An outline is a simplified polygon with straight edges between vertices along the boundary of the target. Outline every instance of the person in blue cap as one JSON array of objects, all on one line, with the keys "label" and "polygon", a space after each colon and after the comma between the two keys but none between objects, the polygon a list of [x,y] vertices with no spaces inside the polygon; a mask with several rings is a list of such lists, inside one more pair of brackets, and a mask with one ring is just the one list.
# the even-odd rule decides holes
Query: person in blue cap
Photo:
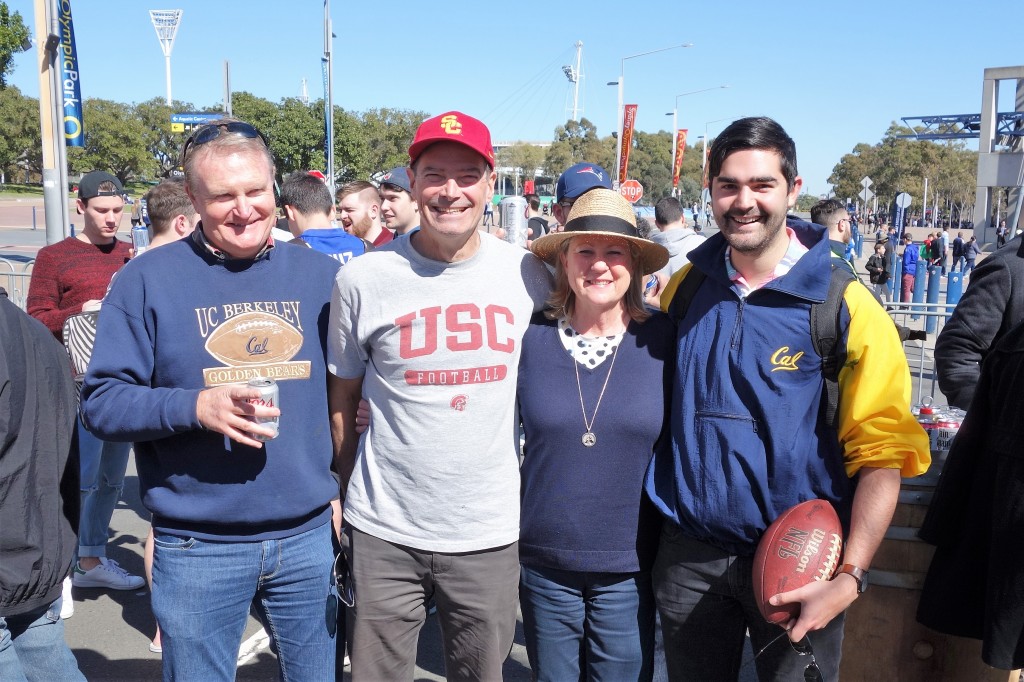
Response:
[{"label": "person in blue cap", "polygon": [[554,216],[560,226],[564,226],[573,203],[582,195],[592,189],[599,187],[608,189],[612,188],[610,175],[605,169],[596,164],[588,162],[581,162],[569,167],[559,177],[556,184],[556,198],[553,208]]}]

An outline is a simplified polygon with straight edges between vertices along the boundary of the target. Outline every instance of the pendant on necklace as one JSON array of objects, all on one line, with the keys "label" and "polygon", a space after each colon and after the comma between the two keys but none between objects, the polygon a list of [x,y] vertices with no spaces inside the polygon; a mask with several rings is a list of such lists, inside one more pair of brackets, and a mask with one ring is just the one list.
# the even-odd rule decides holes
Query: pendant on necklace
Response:
[{"label": "pendant on necklace", "polygon": [[597,441],[596,435],[592,431],[588,431],[583,434],[581,440],[582,444],[587,447],[591,447],[595,445]]}]

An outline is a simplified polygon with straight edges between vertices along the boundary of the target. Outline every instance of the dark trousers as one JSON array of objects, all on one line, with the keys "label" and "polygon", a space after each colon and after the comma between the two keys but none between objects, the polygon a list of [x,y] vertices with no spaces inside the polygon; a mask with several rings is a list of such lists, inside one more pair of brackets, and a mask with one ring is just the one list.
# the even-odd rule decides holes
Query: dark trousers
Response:
[{"label": "dark trousers", "polygon": [[[767,623],[760,614],[753,596],[752,583],[753,556],[739,556],[685,536],[676,525],[666,522],[663,526],[658,555],[653,572],[656,601],[661,620],[668,676],[674,682],[690,681],[699,682],[735,681],[739,674],[745,635],[749,630],[759,680],[801,680],[809,660],[796,654],[780,626]],[[824,680],[838,680],[845,614],[840,614],[824,628],[808,635]]]}]

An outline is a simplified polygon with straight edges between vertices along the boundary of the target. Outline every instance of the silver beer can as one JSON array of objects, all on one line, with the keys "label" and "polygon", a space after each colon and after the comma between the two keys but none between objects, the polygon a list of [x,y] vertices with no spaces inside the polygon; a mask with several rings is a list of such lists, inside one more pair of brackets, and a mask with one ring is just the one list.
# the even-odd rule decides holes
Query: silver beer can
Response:
[{"label": "silver beer can", "polygon": [[505,241],[526,248],[528,224],[527,202],[525,198],[520,196],[506,196],[498,204],[500,224],[505,233]]},{"label": "silver beer can", "polygon": [[[247,383],[248,387],[260,389],[260,397],[248,399],[249,404],[271,407],[279,407],[279,388],[275,380],[262,378],[250,379]],[[279,435],[279,417],[254,417],[250,420],[257,424],[270,426],[274,431],[274,435],[269,437],[259,434],[251,434],[254,439],[262,441],[272,440]]]}]

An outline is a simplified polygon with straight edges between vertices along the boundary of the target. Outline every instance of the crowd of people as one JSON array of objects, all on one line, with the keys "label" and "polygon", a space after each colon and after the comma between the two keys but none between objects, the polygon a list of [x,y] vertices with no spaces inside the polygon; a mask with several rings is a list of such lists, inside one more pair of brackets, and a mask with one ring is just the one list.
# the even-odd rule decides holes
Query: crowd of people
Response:
[{"label": "crowd of people", "polygon": [[[885,236],[866,265],[870,289],[844,256],[854,233],[846,206],[832,200],[817,204],[808,223],[790,215],[802,187],[793,139],[771,118],[743,118],[726,127],[708,150],[709,206],[719,233],[703,236],[673,197],[658,200],[650,239],[601,166],[582,161],[559,175],[549,222],[532,196],[526,204],[534,238],[526,250],[487,232],[497,172],[486,124],[456,110],[423,121],[409,148],[409,164],[331,191],[315,173],[291,174],[275,195],[275,163],[263,133],[247,123],[225,118],[197,129],[182,147],[183,180],[162,182],[145,196],[154,240],[144,255],[115,238],[125,202],[118,178],[96,170],[78,186],[83,232],[39,251],[27,311],[50,331],[0,304],[0,327],[20,326],[25,342],[9,344],[0,371],[45,372],[54,383],[14,392],[26,416],[47,400],[52,428],[23,435],[3,451],[2,471],[48,438],[45,479],[11,479],[69,503],[57,522],[28,523],[40,554],[21,566],[29,591],[0,578],[0,678],[20,666],[52,671],[52,679],[80,679],[57,613],[73,604],[69,587],[135,590],[149,581],[157,630],[149,648],[162,654],[165,680],[234,680],[238,647],[251,609],[269,632],[283,679],[334,680],[349,659],[353,680],[413,679],[420,629],[436,608],[448,680],[501,680],[520,605],[531,671],[536,680],[653,678],[657,615],[672,680],[736,679],[748,633],[760,679],[838,679],[845,611],[868,586],[867,574],[896,507],[901,478],[922,475],[931,465],[928,438],[910,410],[911,382],[900,336],[881,305],[895,245]],[[797,604],[797,617],[778,626],[760,617],[751,582],[754,552],[765,529],[786,510],[808,499],[827,499],[844,522],[844,553],[834,578],[772,596],[773,605]],[[104,553],[132,446],[144,505],[152,515],[145,577],[131,575]],[[977,269],[967,296],[1009,297],[1006,318],[976,349],[980,358],[1020,320],[1019,295],[983,285],[1009,267],[1012,243]],[[73,326],[92,324],[87,359],[77,411],[67,354],[58,347]],[[824,305],[833,308],[834,347],[824,349],[815,319]],[[902,257],[904,291],[920,256],[908,235]],[[962,237],[952,243],[953,268],[974,262]],[[253,380],[274,379],[277,397],[268,399]],[[977,320],[958,308],[966,338]],[[961,392],[978,379],[956,377]]]}]

